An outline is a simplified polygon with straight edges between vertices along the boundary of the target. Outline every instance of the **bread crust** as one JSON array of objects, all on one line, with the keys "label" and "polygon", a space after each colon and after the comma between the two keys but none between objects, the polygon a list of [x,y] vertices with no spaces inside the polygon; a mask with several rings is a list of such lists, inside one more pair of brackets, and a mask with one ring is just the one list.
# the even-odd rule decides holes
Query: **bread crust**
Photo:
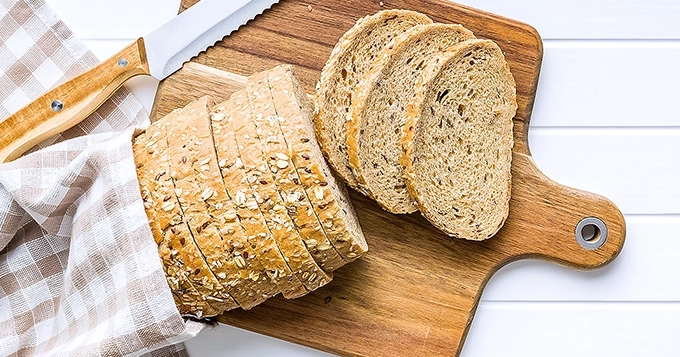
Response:
[{"label": "bread crust", "polygon": [[[155,206],[156,201],[152,196],[155,192],[156,185],[153,181],[153,177],[156,173],[156,169],[144,165],[151,160],[149,156],[155,153],[147,148],[148,141],[146,138],[146,133],[143,132],[134,138],[132,145],[138,180],[143,204],[152,235],[157,246],[163,242],[163,232],[156,216],[156,210],[160,208]],[[172,297],[181,313],[189,313],[192,306],[184,306],[181,297],[181,293],[175,289],[171,289]],[[172,275],[168,268],[171,264],[163,259],[161,259],[162,267],[167,279]],[[187,293],[191,296],[199,296],[194,287],[187,284]]]},{"label": "bread crust", "polygon": [[[330,165],[341,178],[351,187],[369,196],[370,192],[365,187],[360,186],[350,168],[346,149],[347,129],[347,123],[350,119],[346,112],[337,112],[348,109],[351,102],[351,92],[338,98],[333,89],[337,87],[339,82],[346,84],[350,87],[357,84],[358,80],[354,83],[348,83],[354,80],[352,70],[348,71],[344,67],[344,63],[353,56],[362,56],[362,49],[369,52],[364,62],[358,61],[352,61],[352,65],[358,73],[356,78],[361,78],[370,64],[370,56],[376,54],[371,51],[371,46],[381,49],[389,40],[410,27],[419,24],[432,23],[431,19],[421,13],[405,10],[384,10],[375,14],[359,19],[354,26],[343,35],[333,49],[329,58],[322,70],[320,79],[317,85],[317,98],[314,123],[316,134],[324,154]],[[389,23],[385,36],[377,41],[373,38],[367,38],[368,29],[380,28],[383,23]]]},{"label": "bread crust", "polygon": [[[366,252],[368,248],[364,237],[346,191],[342,191],[331,171],[324,160],[315,137],[312,120],[312,109],[307,97],[296,78],[290,65],[282,65],[267,71],[269,84],[277,114],[284,119],[277,121],[287,145],[290,156],[300,179],[300,184],[304,187],[315,214],[332,247],[346,262],[353,261]],[[342,202],[350,203],[342,211]],[[326,242],[319,242],[320,246]]]},{"label": "bread crust", "polygon": [[[264,150],[262,141],[267,138],[261,138],[256,126],[254,118],[256,114],[245,91],[235,92],[230,99],[236,106],[238,113],[245,106],[251,111],[249,117],[234,118],[232,124],[238,144],[239,154],[242,161],[235,163],[239,166],[243,165],[259,206],[264,215],[265,219],[289,265],[295,275],[310,292],[326,284],[332,279],[332,275],[322,270],[312,257],[306,247],[300,233],[293,222],[275,184],[276,180],[267,162],[263,156]],[[259,132],[267,136],[267,132]]]},{"label": "bread crust", "polygon": [[295,154],[287,144],[281,129],[280,122],[289,119],[279,115],[276,110],[275,103],[269,84],[266,71],[252,75],[248,80],[247,89],[250,101],[255,113],[254,122],[260,135],[260,141],[264,150],[262,154],[267,162],[274,176],[279,193],[309,252],[320,267],[327,272],[331,272],[346,263],[331,244],[316,214],[299,176],[292,158]]},{"label": "bread crust", "polygon": [[[418,210],[417,204],[406,189],[403,177],[403,168],[399,161],[403,130],[377,132],[378,128],[385,129],[382,125],[393,123],[401,129],[406,121],[405,107],[413,98],[414,86],[422,70],[420,63],[414,68],[420,59],[424,64],[430,56],[441,52],[462,41],[474,38],[473,33],[460,25],[435,23],[414,26],[391,41],[380,53],[359,85],[355,87],[350,113],[351,120],[348,125],[347,148],[349,163],[360,186],[367,188],[373,198],[383,209],[396,214],[408,214]],[[390,98],[380,98],[380,89],[390,85],[384,94],[388,94]],[[388,109],[378,107],[387,103]]]},{"label": "bread crust", "polygon": [[[162,234],[162,239],[159,245],[159,255],[166,269],[168,282],[172,290],[180,292],[180,312],[192,314],[201,317],[208,317],[217,315],[226,310],[237,308],[238,305],[219,283],[206,264],[199,250],[190,234],[187,223],[184,219],[169,171],[170,159],[168,155],[168,146],[166,138],[168,127],[183,114],[184,108],[175,110],[162,119],[150,125],[146,132],[148,142],[144,145],[147,150],[147,155],[142,171],[147,175],[154,175],[150,189],[152,202],[151,206],[155,211],[159,230]],[[155,239],[160,239],[157,233]]]},{"label": "bread crust", "polygon": [[[290,268],[276,242],[290,238],[284,235],[285,231],[278,231],[272,232],[267,225],[264,215],[256,199],[243,166],[235,163],[243,162],[238,152],[238,146],[232,124],[232,120],[245,120],[250,114],[248,106],[237,107],[232,99],[214,106],[211,110],[211,121],[219,165],[225,185],[236,204],[236,212],[251,244],[258,254],[258,258],[266,273],[287,299],[296,298],[306,294],[307,290]],[[255,186],[260,183],[252,181]],[[278,240],[273,236],[279,234]],[[242,112],[237,112],[238,108]]]},{"label": "bread crust", "polygon": [[[510,163],[512,156],[513,137],[512,126],[512,118],[517,107],[516,100],[514,79],[500,49],[493,41],[474,39],[463,42],[446,52],[434,57],[431,63],[423,73],[417,87],[416,100],[407,107],[407,123],[404,127],[404,133],[402,143],[402,154],[399,160],[405,169],[405,180],[409,191],[416,200],[421,212],[434,226],[453,237],[463,238],[471,240],[483,240],[491,237],[501,228],[508,214],[511,185],[511,176]],[[441,215],[433,207],[429,207],[426,201],[428,197],[423,188],[428,179],[414,169],[415,151],[419,150],[417,137],[422,129],[422,119],[424,111],[429,110],[426,99],[438,90],[435,85],[442,69],[463,59],[475,49],[484,49],[490,51],[501,64],[497,71],[502,78],[504,89],[510,91],[511,95],[504,99],[507,111],[500,114],[491,124],[505,125],[506,130],[501,137],[494,139],[504,143],[500,149],[503,160],[502,167],[498,169],[498,174],[504,177],[501,188],[504,192],[503,201],[491,203],[501,206],[501,214],[496,223],[483,231],[476,230],[467,224],[458,225],[450,224],[453,220],[440,219]],[[491,72],[481,72],[487,74]]]},{"label": "bread crust", "polygon": [[215,103],[208,97],[203,97],[186,107],[185,113],[169,127],[166,137],[170,148],[171,163],[170,174],[174,181],[181,208],[189,225],[190,230],[208,266],[224,288],[243,309],[250,309],[279,292],[277,286],[270,281],[258,259],[258,255],[249,243],[236,213],[234,203],[227,193],[218,166],[210,125],[210,107]]}]

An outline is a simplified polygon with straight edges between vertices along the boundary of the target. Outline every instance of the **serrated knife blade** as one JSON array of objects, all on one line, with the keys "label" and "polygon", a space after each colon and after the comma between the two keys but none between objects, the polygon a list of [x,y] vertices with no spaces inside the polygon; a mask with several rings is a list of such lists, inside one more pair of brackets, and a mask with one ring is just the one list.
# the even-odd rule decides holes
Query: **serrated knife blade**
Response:
[{"label": "serrated knife blade", "polygon": [[49,91],[8,118],[0,124],[0,163],[13,160],[41,141],[74,126],[93,112],[108,98],[130,78],[139,75],[150,75],[161,80],[178,70],[187,61],[231,33],[279,1],[277,0],[202,0],[197,3],[163,25],[129,45],[115,55],[89,70]]},{"label": "serrated knife blade", "polygon": [[143,37],[146,51],[150,74],[158,79],[162,79],[173,73],[181,67],[183,63],[239,28],[279,0],[202,0],[183,12],[175,18]]}]

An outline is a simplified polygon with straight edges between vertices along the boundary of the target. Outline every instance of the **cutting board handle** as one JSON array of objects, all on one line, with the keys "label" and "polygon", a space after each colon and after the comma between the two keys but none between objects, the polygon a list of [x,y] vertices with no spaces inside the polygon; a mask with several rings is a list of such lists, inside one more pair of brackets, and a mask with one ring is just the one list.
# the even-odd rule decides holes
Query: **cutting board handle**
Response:
[{"label": "cutting board handle", "polygon": [[513,181],[510,214],[508,220],[497,236],[484,243],[497,250],[505,253],[496,261],[497,269],[511,261],[527,258],[539,258],[582,270],[599,268],[611,262],[621,251],[625,241],[626,227],[623,215],[616,205],[608,199],[602,196],[568,187],[555,182],[542,173],[537,167],[532,156],[516,152],[513,156]]},{"label": "cutting board handle", "polygon": [[129,45],[112,57],[87,71],[49,91],[8,118],[0,124],[0,163],[12,161],[40,142],[52,136],[71,128],[82,121],[95,110],[131,77],[143,74],[150,74],[145,54],[143,39],[141,38]]}]

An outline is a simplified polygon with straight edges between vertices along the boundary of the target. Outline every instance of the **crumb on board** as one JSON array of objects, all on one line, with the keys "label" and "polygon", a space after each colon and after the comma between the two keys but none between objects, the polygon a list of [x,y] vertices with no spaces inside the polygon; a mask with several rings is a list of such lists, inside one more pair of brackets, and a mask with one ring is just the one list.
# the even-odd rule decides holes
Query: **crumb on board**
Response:
[{"label": "crumb on board", "polygon": [[312,11],[313,9],[311,5],[308,5],[307,8],[308,11]]}]

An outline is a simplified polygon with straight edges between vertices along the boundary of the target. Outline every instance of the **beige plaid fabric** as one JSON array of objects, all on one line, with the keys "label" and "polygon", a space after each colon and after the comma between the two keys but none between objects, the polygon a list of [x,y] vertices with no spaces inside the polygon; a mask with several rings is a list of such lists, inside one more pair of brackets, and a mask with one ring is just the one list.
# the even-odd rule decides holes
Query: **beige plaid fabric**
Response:
[{"label": "beige plaid fabric", "polygon": [[[41,149],[11,163],[0,165],[0,355],[38,355],[135,356],[147,354],[154,356],[186,356],[182,342],[199,332],[203,325],[184,321],[174,305],[148,224],[139,192],[131,146],[132,127],[142,125],[147,117],[140,103],[126,90],[122,89],[96,112],[78,126],[39,145]],[[52,87],[96,64],[97,60],[41,0],[0,0],[0,121]]]}]

